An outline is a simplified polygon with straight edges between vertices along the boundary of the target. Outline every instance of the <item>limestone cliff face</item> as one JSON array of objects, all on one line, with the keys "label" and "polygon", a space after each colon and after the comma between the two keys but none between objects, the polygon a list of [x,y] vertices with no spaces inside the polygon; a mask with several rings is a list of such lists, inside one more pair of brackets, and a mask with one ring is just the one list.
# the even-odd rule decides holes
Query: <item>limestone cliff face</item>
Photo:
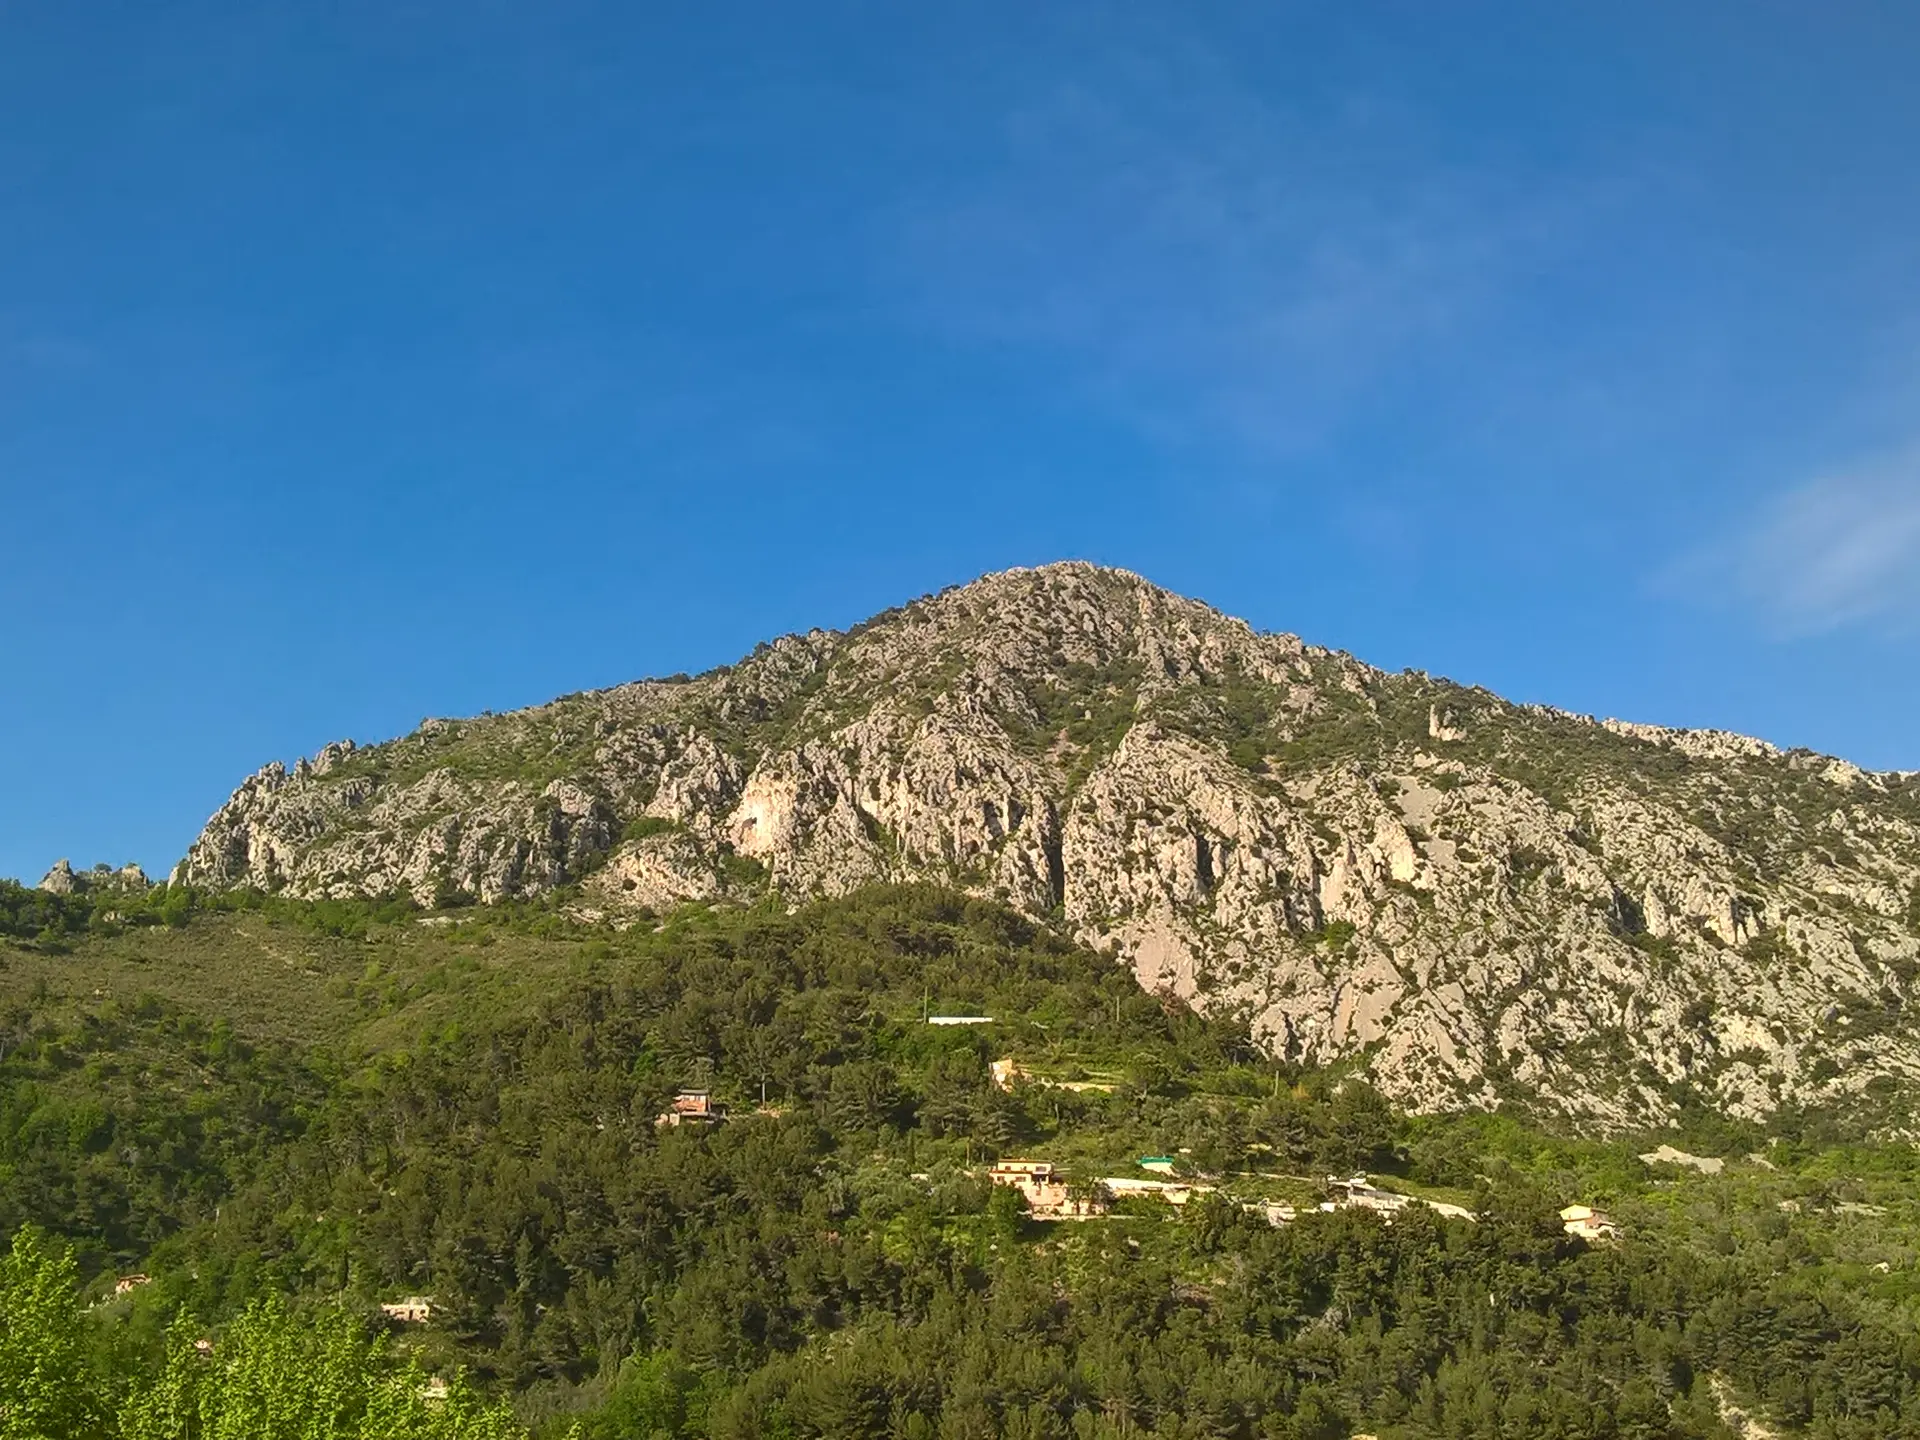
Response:
[{"label": "limestone cliff face", "polygon": [[408,892],[426,904],[460,895],[485,902],[572,887],[576,906],[617,921],[692,900],[836,892],[877,880],[937,879],[1061,921],[1086,943],[1110,948],[1148,984],[1203,1006],[1244,1010],[1273,1050],[1317,1063],[1354,1056],[1403,1103],[1430,1109],[1521,1095],[1610,1124],[1655,1120],[1694,1100],[1746,1115],[1842,1098],[1889,1111],[1920,1075],[1920,1029],[1908,1019],[1920,947],[1920,782],[1719,732],[1679,732],[1524,707],[1417,673],[1395,675],[1232,619],[1120,572],[1068,564],[1002,574],[891,611],[850,632],[787,637],[698,679],[639,683],[506,715],[427,723],[404,739],[261,770],[214,816],[178,871],[189,882],[323,896]]}]

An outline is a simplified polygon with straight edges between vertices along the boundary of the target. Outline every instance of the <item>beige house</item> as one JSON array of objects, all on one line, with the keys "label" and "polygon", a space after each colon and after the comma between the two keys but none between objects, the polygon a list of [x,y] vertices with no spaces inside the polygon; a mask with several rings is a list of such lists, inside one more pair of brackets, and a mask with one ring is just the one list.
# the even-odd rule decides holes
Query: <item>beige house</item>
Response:
[{"label": "beige house", "polygon": [[1619,1226],[1608,1213],[1583,1204],[1573,1204],[1562,1209],[1559,1213],[1565,1233],[1590,1242],[1612,1241],[1619,1237]]},{"label": "beige house", "polygon": [[709,1092],[702,1090],[686,1090],[680,1092],[671,1103],[656,1119],[656,1126],[677,1128],[684,1125],[716,1125],[728,1118],[725,1104],[714,1100]]},{"label": "beige house", "polygon": [[991,1167],[986,1174],[993,1184],[1017,1189],[1025,1198],[1030,1215],[1043,1219],[1083,1219],[1105,1213],[1110,1205],[1105,1193],[1097,1186],[1093,1194],[1076,1198],[1070,1193],[1071,1187],[1050,1162],[1027,1160],[1008,1160]]},{"label": "beige house", "polygon": [[130,1293],[135,1289],[150,1283],[152,1278],[143,1272],[119,1277],[116,1281],[113,1294],[117,1297],[122,1297]]},{"label": "beige house", "polygon": [[431,1319],[433,1303],[430,1297],[412,1296],[399,1301],[382,1303],[379,1308],[388,1320],[398,1324],[426,1324]]},{"label": "beige house", "polygon": [[993,1085],[1004,1091],[1011,1091],[1018,1082],[1043,1088],[1063,1090],[1076,1093],[1111,1093],[1115,1088],[1114,1083],[1101,1081],[1073,1081],[1053,1079],[1031,1073],[1009,1056],[990,1062],[990,1073]]}]

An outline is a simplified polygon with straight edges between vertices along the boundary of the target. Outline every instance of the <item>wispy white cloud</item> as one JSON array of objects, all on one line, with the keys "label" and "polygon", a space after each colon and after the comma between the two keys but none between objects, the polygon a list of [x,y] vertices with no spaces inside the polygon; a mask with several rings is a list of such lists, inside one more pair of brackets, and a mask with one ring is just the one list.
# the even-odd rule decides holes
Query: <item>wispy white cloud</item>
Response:
[{"label": "wispy white cloud", "polygon": [[1205,432],[1264,455],[1294,451],[1325,438],[1379,386],[1402,374],[1448,370],[1448,347],[1499,309],[1510,290],[1581,234],[1580,215],[1600,198],[1592,184],[1524,189],[1469,168],[1395,158],[1419,145],[1417,120],[1374,96],[1271,97],[1250,93],[1213,54],[1194,44],[1134,45],[1091,58],[1073,83],[1055,83],[1008,116],[999,162],[964,185],[943,184],[919,195],[896,217],[899,254],[920,315],[954,335],[1028,347],[1060,365],[1064,379],[1095,393],[1140,424],[1181,437]]},{"label": "wispy white cloud", "polygon": [[1864,464],[1839,470],[1773,498],[1732,534],[1684,556],[1666,575],[1670,583],[1701,598],[1758,613],[1768,630],[1784,638],[1807,637],[1863,625],[1906,632],[1920,626],[1920,443]]}]

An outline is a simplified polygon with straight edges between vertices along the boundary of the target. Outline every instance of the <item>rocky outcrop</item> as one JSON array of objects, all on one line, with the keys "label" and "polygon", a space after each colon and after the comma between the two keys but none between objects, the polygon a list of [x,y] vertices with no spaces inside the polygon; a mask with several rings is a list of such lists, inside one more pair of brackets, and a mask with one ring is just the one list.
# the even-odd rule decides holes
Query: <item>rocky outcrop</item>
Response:
[{"label": "rocky outcrop", "polygon": [[176,873],[194,884],[326,896],[407,893],[427,905],[457,896],[486,901],[564,890],[610,918],[775,890],[792,898],[886,880],[938,880],[1050,917],[1131,965],[1144,985],[1248,1017],[1274,1051],[1315,1063],[1356,1056],[1382,1086],[1416,1109],[1524,1098],[1619,1125],[1649,1121],[1702,1101],[1742,1115],[1843,1098],[1887,1109],[1920,1078],[1920,1033],[1908,1019],[1920,949],[1920,781],[1715,731],[1680,731],[1565,714],[1413,673],[1395,675],[1235,620],[1122,573],[1074,564],[1006,573],[901,607],[848,632],[787,637],[698,679],[642,682],[505,715],[427,722],[404,739],[360,748],[347,741],[249,778],[213,818]]},{"label": "rocky outcrop", "polygon": [[100,863],[85,871],[76,871],[68,859],[62,858],[55,863],[39,883],[38,888],[51,894],[64,895],[91,893],[139,894],[150,888],[151,882],[138,864],[131,863],[116,869]]}]

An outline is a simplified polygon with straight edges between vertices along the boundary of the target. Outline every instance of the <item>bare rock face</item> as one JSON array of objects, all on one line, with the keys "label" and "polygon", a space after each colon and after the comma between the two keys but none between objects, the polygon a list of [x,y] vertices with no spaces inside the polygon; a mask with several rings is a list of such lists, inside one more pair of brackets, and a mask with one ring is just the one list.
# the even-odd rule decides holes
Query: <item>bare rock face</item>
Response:
[{"label": "bare rock face", "polygon": [[684,832],[653,833],[621,845],[585,883],[585,891],[603,913],[643,909],[661,913],[686,902],[708,902],[725,898],[728,888],[712,862],[712,856]]},{"label": "bare rock face", "polygon": [[1674,731],[1523,706],[1416,672],[1395,675],[1238,621],[1121,572],[1071,564],[1001,574],[886,613],[849,632],[786,637],[698,679],[637,683],[511,714],[426,722],[409,737],[365,748],[341,741],[289,770],[275,763],[246,780],[206,827],[177,872],[187,882],[321,896],[410,894],[425,903],[457,895],[487,902],[575,887],[596,913],[639,913],[775,890],[794,899],[882,881],[937,880],[1058,920],[1087,944],[1109,948],[1147,984],[1204,1008],[1244,1012],[1273,1051],[1316,1063],[1357,1056],[1382,1087],[1416,1109],[1525,1099],[1617,1126],[1658,1120],[1696,1102],[1755,1117],[1786,1105],[1849,1101],[1891,1113],[1920,1075],[1920,1032],[1909,1018],[1920,957],[1920,781],[1715,731]]}]

